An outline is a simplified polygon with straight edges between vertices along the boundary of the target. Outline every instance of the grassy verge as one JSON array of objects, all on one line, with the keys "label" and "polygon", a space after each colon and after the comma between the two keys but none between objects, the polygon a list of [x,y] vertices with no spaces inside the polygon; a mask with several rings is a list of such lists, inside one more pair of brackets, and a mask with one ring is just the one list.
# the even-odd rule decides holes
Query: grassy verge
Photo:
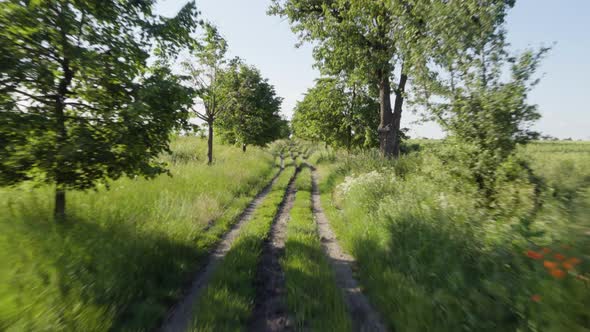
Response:
[{"label": "grassy verge", "polygon": [[288,164],[267,196],[254,213],[251,220],[244,226],[228,253],[215,272],[208,286],[203,292],[195,305],[194,318],[192,324],[192,331],[240,331],[246,325],[251,313],[255,294],[254,280],[258,261],[262,250],[264,239],[268,236],[271,225],[285,194],[287,186],[295,171],[294,167]]},{"label": "grassy verge", "polygon": [[0,189],[0,330],[67,330],[90,331],[123,330],[148,330],[154,326],[180,294],[182,289],[202,260],[253,197],[277,171],[271,155],[259,149],[251,149],[245,154],[238,148],[217,145],[216,150],[216,163],[210,167],[205,164],[206,142],[195,138],[179,138],[172,143],[173,154],[163,157],[170,165],[172,176],[161,176],[151,181],[140,179],[122,179],[112,182],[109,190],[100,187],[97,191],[68,193],[69,224],[57,225],[52,222],[52,188],[24,186]]},{"label": "grassy verge", "polygon": [[[311,158],[321,161],[320,173],[323,207],[343,247],[355,257],[358,264],[357,277],[371,301],[382,314],[390,328],[399,331],[582,331],[590,329],[590,316],[586,308],[590,306],[588,284],[590,236],[587,217],[590,206],[588,185],[590,178],[587,165],[590,156],[582,146],[571,147],[539,144],[531,146],[523,153],[545,186],[538,197],[543,204],[536,214],[529,214],[533,192],[527,182],[511,182],[499,192],[504,198],[499,205],[487,210],[476,204],[477,190],[474,185],[456,176],[427,149],[390,163],[367,155],[340,156],[324,152],[315,155]],[[523,220],[530,222],[532,232],[525,238],[520,227]]]},{"label": "grassy verge", "polygon": [[322,249],[313,215],[311,201],[311,173],[309,167],[303,167],[296,182],[297,192],[296,199],[290,214],[290,220],[288,225],[284,259],[282,261],[282,267],[285,273],[287,293],[287,301],[290,311],[295,313],[296,330],[327,331],[351,331],[351,322],[344,303],[341,292],[336,285],[331,267]]}]

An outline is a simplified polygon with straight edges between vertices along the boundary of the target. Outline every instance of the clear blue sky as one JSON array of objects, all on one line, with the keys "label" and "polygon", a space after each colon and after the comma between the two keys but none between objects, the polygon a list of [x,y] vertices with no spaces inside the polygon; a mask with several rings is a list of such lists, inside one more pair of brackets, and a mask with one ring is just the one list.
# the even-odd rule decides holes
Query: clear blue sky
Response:
[{"label": "clear blue sky", "polygon": [[[556,44],[544,62],[540,70],[545,76],[530,96],[530,101],[538,105],[543,117],[536,127],[543,133],[558,137],[590,140],[590,102],[584,98],[590,95],[590,0],[517,0],[516,6],[510,13],[507,26],[512,49],[519,50],[532,46]],[[288,23],[277,17],[270,17],[265,14],[270,0],[197,0],[197,5],[204,18],[215,23],[229,43],[231,56],[239,56],[257,67],[276,87],[277,93],[284,98],[283,113],[289,118],[296,102],[308,88],[312,87],[318,72],[312,68],[313,62],[310,45],[295,49],[297,39],[290,29]],[[415,118],[409,111],[403,115],[403,126],[411,128],[411,136],[442,137],[442,132],[433,124],[414,125]],[[160,0],[157,6],[158,13],[165,15],[174,15],[186,0]]]}]

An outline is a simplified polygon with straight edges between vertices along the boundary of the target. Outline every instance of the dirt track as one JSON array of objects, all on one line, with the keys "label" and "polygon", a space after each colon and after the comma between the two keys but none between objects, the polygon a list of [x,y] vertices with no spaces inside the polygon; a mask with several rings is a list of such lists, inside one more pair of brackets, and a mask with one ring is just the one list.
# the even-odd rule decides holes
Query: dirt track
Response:
[{"label": "dirt track", "polygon": [[285,277],[280,262],[281,258],[284,254],[285,243],[287,224],[289,220],[289,214],[294,202],[296,193],[295,180],[299,172],[298,168],[295,174],[289,184],[284,198],[271,228],[269,237],[265,243],[263,251],[258,267],[256,282],[256,295],[254,311],[248,329],[250,331],[292,331],[292,321],[289,317],[287,307],[285,302],[286,298]]},{"label": "dirt track", "polygon": [[337,242],[336,237],[321,207],[320,194],[317,182],[317,174],[316,169],[310,166],[312,170],[312,200],[314,217],[316,221],[323,249],[326,254],[335,273],[336,281],[338,286],[343,292],[345,297],[345,301],[351,317],[355,331],[367,331],[376,332],[387,331],[381,320],[379,315],[373,308],[366,297],[361,291],[357,281],[354,277],[352,270],[354,263],[354,258],[344,252]]},{"label": "dirt track", "polygon": [[239,234],[241,228],[250,220],[253,213],[268,194],[284,168],[284,162],[281,155],[281,164],[279,172],[273,178],[253,200],[242,213],[236,222],[228,233],[226,233],[216,248],[210,255],[202,268],[198,271],[193,280],[190,287],[183,297],[171,310],[158,331],[171,332],[186,331],[192,317],[194,304],[202,290],[208,283],[214,271],[230,249],[233,242]]}]

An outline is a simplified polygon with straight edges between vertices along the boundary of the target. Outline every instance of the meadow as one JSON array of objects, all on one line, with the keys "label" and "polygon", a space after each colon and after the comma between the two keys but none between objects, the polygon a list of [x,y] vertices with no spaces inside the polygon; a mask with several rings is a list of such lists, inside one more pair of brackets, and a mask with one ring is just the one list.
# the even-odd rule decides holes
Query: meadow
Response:
[{"label": "meadow", "polygon": [[148,330],[156,326],[170,307],[179,297],[184,287],[213,246],[228,229],[253,197],[279,171],[273,154],[253,147],[245,155],[239,148],[217,145],[215,164],[210,167],[206,165],[206,141],[195,137],[178,137],[172,143],[172,153],[161,157],[170,165],[171,176],[162,175],[153,180],[135,179],[118,179],[93,191],[68,193],[69,218],[67,224],[56,224],[51,217],[52,205],[52,187],[23,185],[0,190],[0,330],[18,331],[63,330],[92,331],[121,330]]},{"label": "meadow", "polygon": [[517,157],[527,162],[532,172],[502,184],[496,192],[495,206],[485,206],[476,186],[437,154],[444,142],[417,142],[420,151],[410,153],[395,161],[384,160],[367,151],[353,156],[325,150],[312,155],[312,161],[320,165],[322,192],[325,210],[342,244],[357,259],[359,279],[370,299],[382,314],[389,328],[398,331],[582,331],[590,329],[590,294],[588,280],[590,245],[590,168],[590,142],[536,142],[520,149]]},{"label": "meadow", "polygon": [[96,331],[117,330],[145,331],[157,328],[212,250],[252,199],[278,173],[282,153],[285,168],[240,232],[194,303],[189,331],[241,330],[250,325],[259,290],[256,279],[262,253],[289,183],[293,182],[296,191],[285,232],[285,249],[279,262],[285,277],[284,301],[294,330],[354,330],[354,323],[322,247],[312,207],[310,164],[319,170],[322,206],[342,247],[355,258],[355,277],[390,331],[583,331],[590,328],[590,278],[590,168],[590,142],[535,142],[519,148],[517,156],[530,170],[522,174],[507,166],[508,181],[499,183],[493,205],[487,205],[476,185],[442,155],[443,141],[411,141],[412,150],[396,160],[382,159],[376,151],[342,152],[304,141],[278,141],[266,149],[250,148],[246,154],[237,147],[218,145],[215,164],[206,166],[204,140],[192,137],[176,137],[171,152],[161,158],[170,165],[171,176],[163,175],[154,180],[120,179],[94,191],[69,193],[68,207],[72,216],[66,224],[55,223],[51,217],[51,187],[26,185],[1,189],[0,277],[0,329],[9,331],[72,330]]}]

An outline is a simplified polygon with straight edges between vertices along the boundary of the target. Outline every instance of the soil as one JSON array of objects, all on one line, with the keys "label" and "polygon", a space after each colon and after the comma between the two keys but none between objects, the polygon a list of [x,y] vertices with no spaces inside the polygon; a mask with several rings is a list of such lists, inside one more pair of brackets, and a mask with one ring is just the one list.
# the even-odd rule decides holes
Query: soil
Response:
[{"label": "soil", "polygon": [[368,331],[375,332],[388,331],[382,321],[379,315],[370,304],[368,300],[362,292],[357,281],[354,277],[353,270],[355,263],[354,258],[344,252],[338,243],[335,235],[321,206],[320,194],[317,182],[317,171],[311,166],[312,172],[312,203],[314,216],[317,224],[322,246],[329,260],[335,274],[337,285],[343,291],[346,304],[352,320],[355,331]]},{"label": "soil", "polygon": [[256,282],[255,280],[256,292],[255,303],[252,317],[248,329],[250,331],[262,332],[279,331],[293,331],[293,319],[289,317],[286,299],[285,276],[281,266],[280,261],[284,254],[285,243],[287,224],[289,220],[289,213],[293,205],[296,193],[295,180],[299,172],[298,168],[295,174],[289,184],[287,190],[277,214],[273,221],[269,236],[265,242],[257,271]]}]

